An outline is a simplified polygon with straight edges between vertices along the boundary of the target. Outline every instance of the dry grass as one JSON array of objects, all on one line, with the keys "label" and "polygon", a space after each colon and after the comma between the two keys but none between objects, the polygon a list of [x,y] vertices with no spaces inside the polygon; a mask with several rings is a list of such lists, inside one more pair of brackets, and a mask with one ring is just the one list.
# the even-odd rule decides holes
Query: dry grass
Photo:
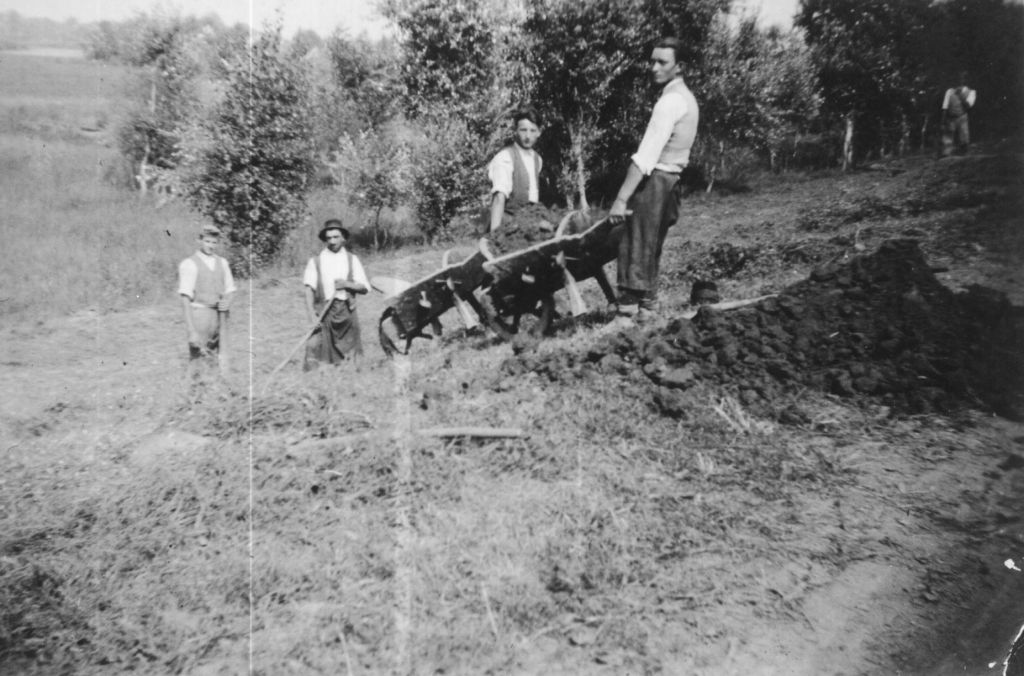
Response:
[{"label": "dry grass", "polygon": [[194,250],[196,225],[188,212],[174,206],[156,212],[149,202],[102,182],[102,164],[117,160],[113,150],[89,144],[0,136],[0,156],[4,157],[0,173],[0,208],[3,212],[2,232],[7,262],[0,271],[0,285],[4,290],[3,315],[34,318],[51,317],[89,308],[107,310],[143,306],[173,295],[177,262]]},{"label": "dry grass", "polygon": [[[60,473],[45,473],[41,463],[13,469],[38,481],[3,502],[2,579],[4,622],[0,627],[0,663],[43,673],[76,663],[83,671],[205,673],[247,665],[249,640],[255,646],[252,664],[259,673],[527,672],[575,658],[561,653],[562,643],[614,653],[625,668],[653,670],[645,655],[660,641],[657,616],[667,603],[690,612],[735,600],[735,592],[706,580],[706,565],[726,566],[738,586],[754,563],[800,548],[797,496],[806,484],[822,489],[837,477],[800,443],[751,423],[739,434],[733,426],[747,414],[734,405],[725,421],[708,392],[695,394],[693,420],[685,424],[660,417],[636,380],[601,375],[586,388],[540,383],[532,376],[505,383],[481,368],[505,348],[467,345],[421,355],[407,363],[409,379],[371,364],[338,372],[343,379],[287,373],[266,398],[211,387],[206,406],[168,408],[163,429],[187,427],[197,434],[150,450],[151,437],[115,448],[115,464],[65,466]],[[425,424],[490,421],[529,430],[528,440],[441,441],[411,434]],[[375,383],[369,399],[352,394]]]},{"label": "dry grass", "polygon": [[[97,370],[110,351],[125,355],[126,375],[146,381],[122,397],[115,374],[73,379],[76,329],[56,324],[29,361],[60,354],[54,369],[31,371],[61,399],[22,419],[5,414],[6,471],[0,480],[0,671],[15,673],[150,673],[529,674],[714,673],[713,651],[737,634],[785,620],[801,621],[800,599],[857,557],[875,556],[875,511],[852,523],[846,500],[852,492],[890,496],[904,516],[925,492],[889,490],[893,438],[922,457],[955,451],[933,441],[951,433],[925,420],[905,422],[896,432],[884,416],[809,392],[793,395],[808,419],[796,427],[756,418],[727,388],[698,385],[680,395],[685,417],[663,417],[643,373],[590,371],[555,381],[528,372],[509,378],[500,369],[511,348],[481,334],[452,333],[396,362],[382,361],[370,330],[382,302],[371,296],[361,306],[368,356],[361,364],[307,374],[291,363],[262,396],[263,380],[305,327],[297,278],[304,258],[318,248],[314,226],[322,216],[356,217],[321,192],[313,220],[296,234],[281,269],[258,279],[233,336],[240,370],[229,384],[209,384],[198,400],[178,391],[182,357],[171,360],[166,318],[173,317],[173,266],[193,245],[187,214],[173,205],[159,211],[102,185],[94,172],[108,150],[71,142],[53,143],[1,135],[3,238],[11,246],[1,280],[13,319],[66,311],[161,303],[170,309],[108,324],[136,331],[125,342],[90,343]],[[722,223],[751,218],[743,203],[703,199],[692,204],[690,225],[715,224],[702,232],[673,232],[665,264],[679,265],[678,245],[691,234],[715,238]],[[415,430],[444,425],[492,425],[525,429],[526,439],[442,440],[418,436]],[[567,323],[535,349],[540,356],[585,352],[601,332],[586,322]],[[415,279],[438,267],[440,251],[413,250],[396,259],[367,257],[375,272]],[[62,262],[42,308],[33,275],[56,254]],[[684,302],[688,280],[668,277],[669,310]],[[727,287],[730,297],[753,295],[761,279],[741,279]],[[590,283],[584,291],[593,308],[603,303]]]}]

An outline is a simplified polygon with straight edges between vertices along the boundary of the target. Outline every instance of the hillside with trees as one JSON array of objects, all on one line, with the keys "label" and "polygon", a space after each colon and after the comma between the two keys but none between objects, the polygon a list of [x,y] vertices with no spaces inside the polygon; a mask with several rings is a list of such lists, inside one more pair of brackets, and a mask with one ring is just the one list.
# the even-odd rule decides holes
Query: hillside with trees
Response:
[{"label": "hillside with trees", "polygon": [[[803,0],[792,32],[763,27],[723,0],[383,0],[394,33],[384,40],[239,25],[163,12],[88,27],[86,58],[21,50],[0,53],[0,458],[0,674],[334,674],[802,676],[1022,676],[1024,669],[1024,138],[1021,134],[1021,3],[990,0]],[[591,207],[562,221],[568,227],[601,217],[654,102],[645,63],[655,36],[676,33],[688,43],[686,78],[701,104],[701,122],[677,222],[663,242],[656,312],[620,317],[596,274],[614,266],[614,221],[557,241],[541,270],[514,266],[539,250],[492,258],[465,314],[447,305],[469,265],[550,236],[552,212]],[[301,356],[313,331],[302,278],[325,218],[342,217],[373,289],[357,299],[362,357],[306,371]],[[548,229],[506,224],[486,241],[480,238],[486,162],[509,135],[509,111],[526,102],[541,109],[552,208],[525,209]],[[239,283],[217,337],[218,359],[193,360],[178,268],[208,221],[220,224]],[[939,100],[960,68],[979,90],[968,151],[936,158]],[[402,293],[401,281],[448,279]]]},{"label": "hillside with trees", "polygon": [[[694,151],[696,183],[711,189],[736,187],[753,171],[859,167],[874,160],[935,148],[941,95],[962,70],[981,95],[972,117],[977,140],[994,140],[1020,133],[1024,88],[1023,4],[1001,0],[890,1],[884,0],[801,1],[792,32],[760,27],[753,17],[730,12],[729,0],[688,0],[670,5],[646,0],[531,1],[518,5],[474,0],[453,4],[431,0],[388,0],[380,9],[395,27],[394,36],[374,42],[337,31],[324,41],[306,32],[286,41],[275,26],[260,27],[261,38],[248,46],[243,26],[226,27],[215,19],[144,14],[125,24],[102,23],[91,32],[90,57],[129,63],[142,69],[134,110],[120,130],[121,152],[133,163],[139,191],[169,185],[231,232],[253,225],[268,232],[255,259],[262,265],[272,260],[275,243],[303,216],[301,193],[326,182],[363,213],[378,242],[394,239],[388,229],[403,225],[382,215],[400,212],[417,237],[436,242],[476,232],[485,188],[483,166],[505,139],[508,112],[526,102],[541,110],[546,124],[539,147],[554,179],[558,207],[604,206],[641,131],[651,93],[645,78],[646,48],[655,35],[682,36],[689,50],[686,77],[701,104],[701,126]],[[296,201],[282,222],[263,208],[247,208],[264,193],[235,190],[236,207],[211,207],[205,186],[211,165],[198,161],[205,143],[232,125],[222,113],[239,73],[230,63],[250,63],[250,86],[260,90],[250,105],[260,107],[281,96],[290,101],[285,108],[248,111],[279,156],[260,168],[270,185],[280,169]]]}]

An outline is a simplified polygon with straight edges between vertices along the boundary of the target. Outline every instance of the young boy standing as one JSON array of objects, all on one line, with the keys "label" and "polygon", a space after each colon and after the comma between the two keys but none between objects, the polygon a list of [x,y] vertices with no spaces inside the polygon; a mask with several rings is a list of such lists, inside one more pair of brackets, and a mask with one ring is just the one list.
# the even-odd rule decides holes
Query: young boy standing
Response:
[{"label": "young boy standing", "polygon": [[220,243],[221,231],[213,225],[204,225],[199,235],[199,249],[180,263],[178,268],[179,280],[178,290],[181,297],[188,338],[190,362],[218,354],[220,350],[220,325],[226,319],[232,297],[237,290],[227,260],[215,253]]}]

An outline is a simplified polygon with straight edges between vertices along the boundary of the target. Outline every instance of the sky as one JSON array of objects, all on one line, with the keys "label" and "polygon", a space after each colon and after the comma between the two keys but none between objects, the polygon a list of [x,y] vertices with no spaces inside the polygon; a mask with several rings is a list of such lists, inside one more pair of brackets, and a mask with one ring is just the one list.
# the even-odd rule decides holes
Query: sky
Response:
[{"label": "sky", "polygon": [[300,29],[312,29],[325,38],[341,25],[354,37],[365,31],[372,38],[382,34],[385,24],[376,12],[373,0],[0,0],[0,12],[15,11],[23,17],[46,18],[62,21],[72,17],[81,22],[118,21],[130,18],[140,12],[152,14],[162,10],[183,15],[205,16],[212,13],[217,14],[229,25],[241,22],[257,27],[273,17],[276,11],[280,10],[285,33],[291,34]]},{"label": "sky", "polygon": [[[364,32],[371,38],[383,35],[385,23],[376,12],[374,0],[0,0],[0,11],[13,10],[26,17],[48,18],[61,21],[72,17],[84,23],[104,20],[117,21],[129,18],[139,12],[154,13],[161,9],[179,12],[183,15],[203,16],[212,12],[218,14],[227,25],[242,22],[258,27],[280,10],[286,35],[300,29],[310,29],[327,38],[338,26],[344,27],[353,38]],[[735,5],[759,11],[763,24],[790,27],[798,0],[734,0]]]},{"label": "sky", "polygon": [[[734,0],[734,6],[747,8],[752,11],[757,11],[763,25],[776,25],[786,28],[792,27],[792,18],[797,10],[798,0]],[[4,0],[0,0],[1,5]]]}]

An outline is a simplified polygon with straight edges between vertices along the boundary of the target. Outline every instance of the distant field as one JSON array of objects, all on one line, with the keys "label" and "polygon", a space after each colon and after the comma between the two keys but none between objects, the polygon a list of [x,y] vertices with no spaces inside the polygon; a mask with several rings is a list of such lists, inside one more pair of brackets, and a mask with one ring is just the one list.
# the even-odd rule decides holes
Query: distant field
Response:
[{"label": "distant field", "polygon": [[[119,104],[126,92],[126,77],[132,72],[128,68],[64,56],[42,55],[36,52],[0,52],[0,132],[54,139],[71,139],[80,135],[83,128],[93,130],[110,126],[123,106]],[[57,50],[65,54],[69,50]]]},{"label": "distant field", "polygon": [[[177,261],[194,251],[198,217],[180,200],[158,209],[154,197],[144,197],[124,187],[129,176],[114,142],[119,116],[128,104],[124,83],[131,70],[83,60],[0,52],[0,240],[6,263],[0,267],[0,324],[62,315],[86,308],[104,310],[143,306],[157,302],[173,302]],[[285,242],[278,263],[267,273],[277,277],[297,276],[308,257],[322,245],[316,238],[317,224],[330,217],[340,217],[354,229],[358,253],[366,258],[374,240],[359,212],[349,207],[338,190],[326,187],[309,196],[310,220],[294,231]],[[397,226],[393,214],[385,213],[382,221],[394,230]]]},{"label": "distant field", "polygon": [[22,97],[37,98],[104,100],[122,97],[124,76],[131,70],[125,67],[86,60],[80,57],[70,59],[68,50],[60,50],[61,56],[52,55],[53,49],[45,52],[29,51],[0,51],[0,89],[3,93],[3,102],[7,104]]},{"label": "distant field", "polygon": [[0,50],[0,58],[10,55],[17,56],[47,57],[76,60],[83,60],[85,55],[82,49],[75,48],[53,47],[33,47],[24,49],[12,49]]},{"label": "distant field", "polygon": [[112,309],[146,304],[172,295],[176,261],[193,248],[195,227],[191,215],[178,203],[157,211],[152,202],[108,180],[121,160],[111,141],[118,111],[124,108],[124,79],[129,69],[77,59],[6,52],[0,54],[0,197],[0,244],[6,257],[0,273],[0,320],[13,321],[57,316],[83,308]]},{"label": "distant field", "polygon": [[6,261],[0,268],[0,317],[5,320],[52,317],[87,307],[104,310],[148,304],[173,292],[176,260],[189,253],[194,245],[194,226],[188,212],[178,203],[157,211],[150,200],[104,182],[105,166],[119,160],[115,150],[84,142],[51,141],[0,134],[0,230],[0,241]]}]

